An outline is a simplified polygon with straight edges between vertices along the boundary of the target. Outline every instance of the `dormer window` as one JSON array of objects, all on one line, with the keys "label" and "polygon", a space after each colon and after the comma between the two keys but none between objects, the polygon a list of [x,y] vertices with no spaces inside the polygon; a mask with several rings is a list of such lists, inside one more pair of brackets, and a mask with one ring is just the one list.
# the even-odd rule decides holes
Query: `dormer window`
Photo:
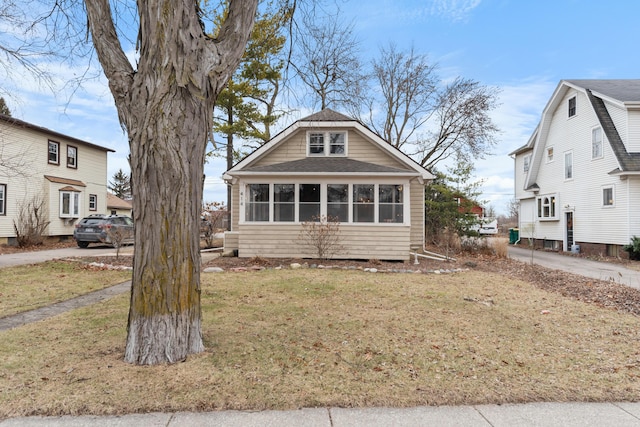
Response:
[{"label": "dormer window", "polygon": [[324,133],[310,133],[309,136],[309,155],[324,155],[325,150],[324,149]]},{"label": "dormer window", "polygon": [[345,156],[347,151],[346,142],[346,132],[308,132],[308,156]]}]

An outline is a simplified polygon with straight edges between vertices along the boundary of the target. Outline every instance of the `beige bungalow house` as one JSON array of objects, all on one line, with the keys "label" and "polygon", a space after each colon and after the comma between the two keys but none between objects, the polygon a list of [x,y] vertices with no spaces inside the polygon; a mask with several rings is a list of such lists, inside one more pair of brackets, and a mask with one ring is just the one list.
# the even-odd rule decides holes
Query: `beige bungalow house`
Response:
[{"label": "beige bungalow house", "polygon": [[424,184],[434,178],[432,174],[358,121],[330,109],[326,109],[297,121],[227,171],[223,177],[232,190],[231,217],[231,230],[225,233],[225,251],[235,250],[240,257],[315,257],[315,252],[299,237],[304,223],[326,217],[338,218],[340,249],[332,258],[356,259],[409,260],[411,251],[422,249],[424,245]]},{"label": "beige bungalow house", "polygon": [[21,209],[31,203],[36,202],[41,204],[40,217],[49,224],[45,232],[46,237],[72,237],[76,221],[84,216],[95,213],[107,213],[107,154],[115,150],[103,147],[8,116],[0,115],[0,244],[16,244],[16,236],[14,223],[20,223]]}]

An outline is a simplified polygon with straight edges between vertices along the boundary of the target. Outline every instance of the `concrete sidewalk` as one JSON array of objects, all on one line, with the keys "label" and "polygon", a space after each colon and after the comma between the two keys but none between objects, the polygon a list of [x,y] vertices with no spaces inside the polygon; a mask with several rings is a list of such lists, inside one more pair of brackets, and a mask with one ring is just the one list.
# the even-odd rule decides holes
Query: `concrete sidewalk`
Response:
[{"label": "concrete sidewalk", "polygon": [[527,427],[531,426],[558,427],[615,427],[640,427],[640,403],[530,403],[514,405],[493,405],[396,408],[311,408],[289,411],[262,411],[258,412],[230,411],[199,413],[176,413],[172,414],[158,413],[117,416],[95,416],[29,417],[8,419],[0,422],[0,427],[20,426],[47,427],[69,427],[92,426],[111,427],[134,426],[138,427],[219,426],[239,427],[288,426],[354,427],[389,426],[399,427],[428,426],[446,427],[450,426],[479,427]]}]

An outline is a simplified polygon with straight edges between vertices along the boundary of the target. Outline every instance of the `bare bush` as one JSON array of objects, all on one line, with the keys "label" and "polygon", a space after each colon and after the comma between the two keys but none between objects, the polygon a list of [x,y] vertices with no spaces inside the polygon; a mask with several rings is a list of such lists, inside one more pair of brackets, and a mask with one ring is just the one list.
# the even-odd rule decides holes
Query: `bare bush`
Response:
[{"label": "bare bush", "polygon": [[37,245],[41,245],[45,239],[45,233],[50,221],[47,220],[47,211],[44,200],[41,196],[34,196],[33,198],[24,201],[18,205],[18,213],[17,217],[13,222],[14,229],[16,234],[17,243],[19,247],[25,247]]},{"label": "bare bush", "polygon": [[313,217],[311,221],[302,222],[302,229],[299,236],[299,240],[306,246],[313,250],[318,259],[325,260],[330,259],[345,248],[341,245],[340,224],[338,218],[329,216],[322,216],[320,217]]},{"label": "bare bush", "polygon": [[113,246],[116,250],[116,260],[120,259],[119,258],[119,253],[120,249],[123,245],[129,234],[124,227],[118,226],[111,226],[107,228],[106,232],[108,239]]},{"label": "bare bush", "polygon": [[494,238],[490,240],[494,252],[497,257],[505,259],[508,257],[508,249],[509,243],[508,239],[502,238]]},{"label": "bare bush", "polygon": [[216,233],[225,230],[225,221],[228,215],[228,212],[225,205],[219,202],[210,202],[205,204],[202,215],[200,229],[201,237],[205,240],[205,244],[207,248],[213,247],[215,239]]}]

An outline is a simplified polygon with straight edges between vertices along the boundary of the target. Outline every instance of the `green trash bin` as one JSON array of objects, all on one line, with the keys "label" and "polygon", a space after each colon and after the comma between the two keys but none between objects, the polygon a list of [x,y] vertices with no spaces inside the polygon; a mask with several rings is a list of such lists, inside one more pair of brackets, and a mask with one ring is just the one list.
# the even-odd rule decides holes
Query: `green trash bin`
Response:
[{"label": "green trash bin", "polygon": [[519,239],[519,229],[517,228],[510,228],[509,231],[509,244],[515,244]]}]

